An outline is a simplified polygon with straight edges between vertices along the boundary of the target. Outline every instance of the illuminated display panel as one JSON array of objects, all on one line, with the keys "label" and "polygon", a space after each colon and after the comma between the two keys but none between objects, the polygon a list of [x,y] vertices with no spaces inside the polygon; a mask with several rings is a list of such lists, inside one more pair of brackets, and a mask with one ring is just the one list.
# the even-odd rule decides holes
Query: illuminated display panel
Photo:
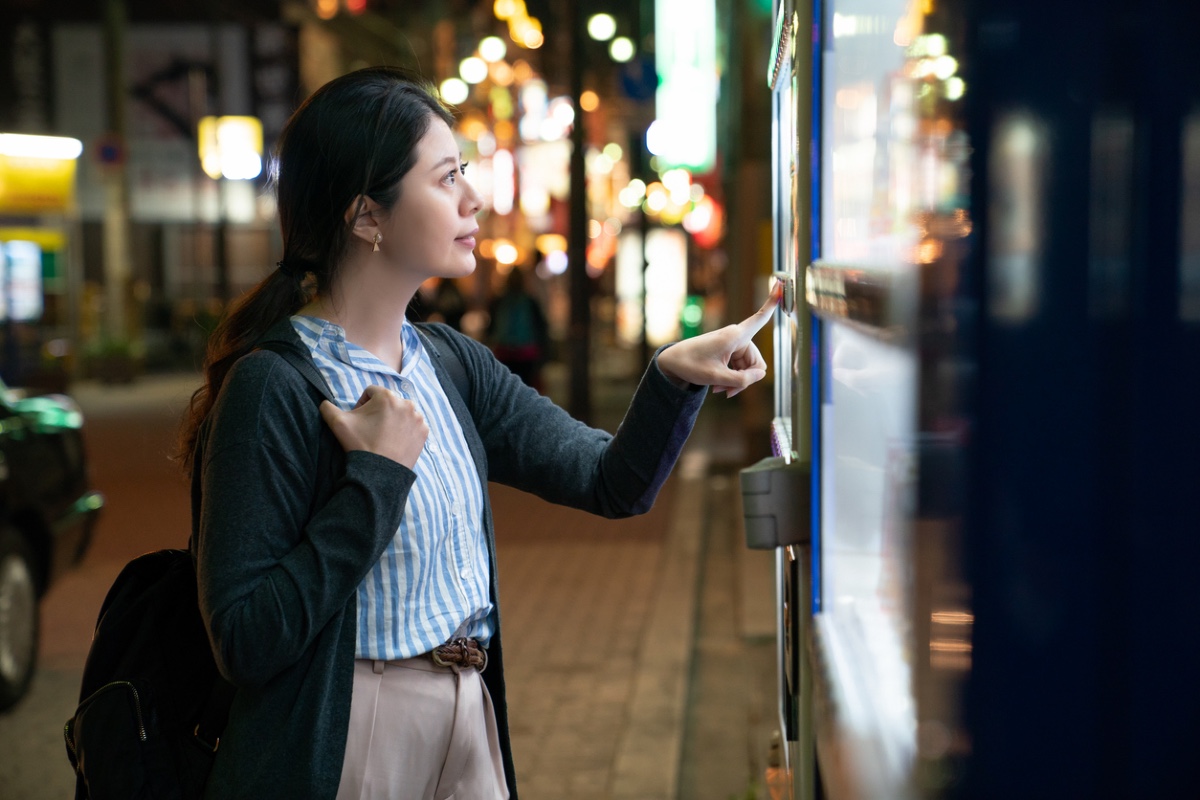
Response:
[{"label": "illuminated display panel", "polygon": [[[850,779],[865,796],[886,796],[909,781],[916,745],[910,599],[912,595],[910,530],[915,472],[917,357],[910,337],[887,338],[840,321],[825,321],[822,336],[820,581],[822,609],[815,622],[834,676],[842,741],[854,748]],[[929,179],[916,145],[916,104],[907,51],[920,20],[915,7],[903,0],[858,0],[832,3],[826,17],[823,59],[821,186],[821,261],[896,277],[896,287],[913,277],[912,255],[920,237],[914,221]],[[910,327],[917,308],[895,307],[891,309],[902,329]]]}]

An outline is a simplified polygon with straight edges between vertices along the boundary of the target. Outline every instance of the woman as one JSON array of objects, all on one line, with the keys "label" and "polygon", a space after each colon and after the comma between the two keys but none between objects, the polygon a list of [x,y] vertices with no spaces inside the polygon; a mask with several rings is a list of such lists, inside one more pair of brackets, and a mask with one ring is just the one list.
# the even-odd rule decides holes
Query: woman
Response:
[{"label": "woman", "polygon": [[[765,376],[765,363],[749,339],[770,317],[772,302],[745,322],[658,351],[615,437],[577,422],[503,368],[486,348],[443,325],[413,326],[403,312],[423,281],[471,274],[480,197],[466,180],[449,113],[424,84],[395,69],[371,68],[340,77],[320,89],[295,112],[280,138],[276,182],[284,251],[279,267],[242,300],[212,336],[204,384],[195,395],[182,432],[183,456],[193,480],[193,541],[201,610],[218,666],[237,691],[206,790],[206,797],[516,798],[508,736],[493,535],[485,485],[491,479],[610,518],[649,510],[691,429],[708,385],[732,395]],[[334,402],[324,400],[283,352],[317,367]],[[466,373],[466,392],[457,390],[446,369],[455,363]]]}]

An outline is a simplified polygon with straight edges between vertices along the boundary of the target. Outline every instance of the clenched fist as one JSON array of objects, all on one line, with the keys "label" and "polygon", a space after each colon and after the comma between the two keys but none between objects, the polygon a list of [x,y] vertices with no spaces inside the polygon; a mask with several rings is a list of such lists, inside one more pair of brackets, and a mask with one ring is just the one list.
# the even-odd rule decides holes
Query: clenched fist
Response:
[{"label": "clenched fist", "polygon": [[412,469],[421,453],[430,431],[421,413],[412,402],[381,386],[371,385],[365,389],[353,410],[345,412],[329,401],[324,401],[320,407],[321,414],[345,451],[363,450],[384,456]]}]

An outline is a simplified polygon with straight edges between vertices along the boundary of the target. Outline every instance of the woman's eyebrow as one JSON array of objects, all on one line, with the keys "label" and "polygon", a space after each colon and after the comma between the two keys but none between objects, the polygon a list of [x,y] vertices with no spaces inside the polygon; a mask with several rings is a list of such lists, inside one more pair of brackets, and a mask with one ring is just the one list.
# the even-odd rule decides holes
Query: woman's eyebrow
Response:
[{"label": "woman's eyebrow", "polygon": [[429,169],[432,171],[441,169],[446,166],[452,166],[457,167],[461,162],[461,155],[445,156]]}]

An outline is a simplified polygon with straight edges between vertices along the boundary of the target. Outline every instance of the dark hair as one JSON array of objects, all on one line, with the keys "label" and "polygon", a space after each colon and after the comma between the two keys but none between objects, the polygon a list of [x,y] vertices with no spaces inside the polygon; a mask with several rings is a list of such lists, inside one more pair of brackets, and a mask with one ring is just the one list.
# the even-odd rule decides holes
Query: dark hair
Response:
[{"label": "dark hair", "polygon": [[211,409],[229,370],[276,322],[297,312],[310,300],[310,292],[327,293],[349,243],[353,221],[347,221],[346,212],[356,200],[368,196],[384,208],[391,208],[397,200],[400,181],[417,160],[416,146],[436,117],[453,126],[454,119],[428,82],[400,68],[372,67],[347,74],[322,86],[292,114],[279,139],[273,173],[284,252],[279,267],[235,303],[209,339],[204,368],[206,381],[193,395],[181,427],[178,458],[189,472],[193,469],[198,430]]}]

